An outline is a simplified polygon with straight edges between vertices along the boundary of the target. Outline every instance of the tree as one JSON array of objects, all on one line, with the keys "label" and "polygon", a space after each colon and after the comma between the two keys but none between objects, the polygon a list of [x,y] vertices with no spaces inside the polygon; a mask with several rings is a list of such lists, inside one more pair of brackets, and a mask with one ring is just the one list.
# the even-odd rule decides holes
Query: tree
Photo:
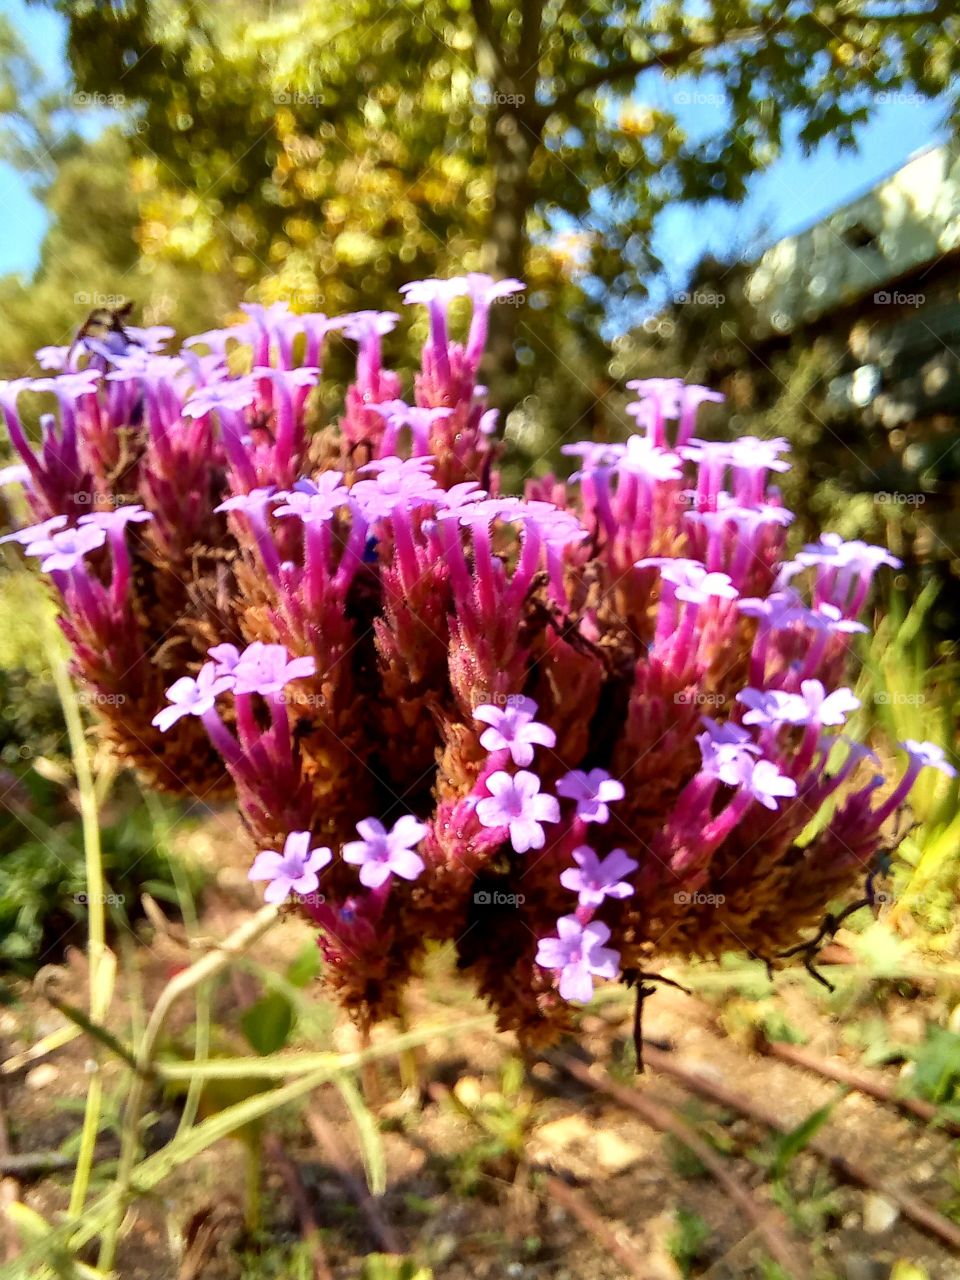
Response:
[{"label": "tree", "polygon": [[141,256],[137,240],[142,214],[134,177],[136,161],[124,130],[115,125],[93,134],[82,126],[82,97],[50,83],[7,21],[0,20],[0,155],[25,174],[34,193],[44,205],[51,221],[42,243],[39,264],[28,280],[14,274],[0,278],[0,306],[5,322],[0,333],[0,376],[19,376],[34,367],[33,352],[41,345],[68,343],[91,309],[133,299],[140,322],[173,324],[185,332],[210,326],[236,296],[236,283],[202,273],[196,264],[163,262]]},{"label": "tree", "polygon": [[[944,0],[863,5],[859,0],[713,0],[695,6],[672,0],[655,6],[605,1],[584,7],[558,0],[274,0],[266,14],[256,3],[196,4],[191,0],[128,0],[122,5],[50,0],[70,20],[69,57],[81,91],[123,96],[133,115],[142,189],[140,239],[144,252],[233,273],[261,293],[331,310],[374,303],[413,276],[479,268],[528,280],[528,306],[497,308],[492,355],[501,375],[520,363],[507,403],[531,392],[567,426],[606,397],[601,321],[611,307],[630,315],[657,264],[650,245],[657,216],[667,203],[742,199],[750,175],[774,162],[793,126],[805,148],[827,138],[849,148],[879,92],[951,93],[960,59],[956,15]],[[690,131],[680,91],[671,109],[640,104],[651,77],[706,86],[712,90],[709,128]]]}]

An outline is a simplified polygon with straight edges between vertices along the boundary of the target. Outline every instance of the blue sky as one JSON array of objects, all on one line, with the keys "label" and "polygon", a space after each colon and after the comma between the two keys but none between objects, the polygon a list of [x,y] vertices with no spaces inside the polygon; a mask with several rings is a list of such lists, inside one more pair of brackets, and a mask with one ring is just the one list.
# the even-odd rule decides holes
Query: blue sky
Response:
[{"label": "blue sky", "polygon": [[[941,110],[938,104],[905,101],[879,106],[859,136],[859,152],[840,156],[828,142],[806,159],[792,145],[769,171],[753,179],[747,201],[735,209],[716,204],[703,208],[679,207],[661,218],[655,247],[669,267],[672,281],[682,280],[686,269],[708,250],[726,257],[733,246],[745,251],[800,229],[864,191],[899,166],[914,152],[939,140],[938,127]],[[15,272],[29,274],[36,265],[46,220],[24,177],[0,163],[0,198],[5,213],[0,241],[0,273]],[[23,0],[0,0],[0,10],[23,32],[33,55],[55,80],[65,80],[63,20],[46,9],[26,5]],[[675,100],[685,83],[656,77],[639,86],[637,97],[654,105],[671,105],[691,132],[709,129],[716,108],[705,102],[677,106]]]}]

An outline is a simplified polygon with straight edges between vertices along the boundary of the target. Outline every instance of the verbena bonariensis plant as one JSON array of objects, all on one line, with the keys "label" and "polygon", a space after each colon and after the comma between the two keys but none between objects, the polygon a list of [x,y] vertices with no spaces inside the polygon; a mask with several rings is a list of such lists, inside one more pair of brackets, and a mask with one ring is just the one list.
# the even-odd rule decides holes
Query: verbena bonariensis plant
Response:
[{"label": "verbena bonariensis plant", "polygon": [[[1,403],[37,523],[12,535],[49,575],[62,603],[61,623],[104,733],[120,756],[165,790],[205,799],[232,788],[257,853],[250,874],[268,898],[316,922],[328,981],[361,1024],[397,1011],[399,994],[430,940],[450,941],[507,1028],[536,1044],[558,1035],[597,977],[636,981],[656,952],[708,956],[735,947],[774,960],[868,869],[887,821],[925,764],[951,770],[937,747],[909,742],[906,776],[882,801],[855,744],[834,770],[826,764],[855,698],[842,682],[848,646],[879,566],[898,564],[886,550],[830,536],[783,561],[788,513],[769,478],[787,468],[783,439],[699,440],[694,430],[699,405],[720,395],[670,378],[633,383],[638,431],[623,444],[567,444],[579,468],[567,483],[550,476],[530,482],[523,498],[501,492],[495,417],[477,380],[490,306],[521,286],[473,275],[406,285],[405,301],[429,308],[429,334],[409,406],[381,351],[396,314],[294,315],[284,305],[246,307],[246,323],[189,338],[177,356],[162,353],[170,331],[127,328],[38,353],[51,377],[6,383]],[[311,398],[328,333],[356,344],[356,375],[338,423],[320,427]],[[22,392],[53,398],[36,453],[19,418]],[[840,795],[834,814],[811,841],[797,840],[826,800]],[[448,312],[471,303],[466,341],[449,337]]]}]

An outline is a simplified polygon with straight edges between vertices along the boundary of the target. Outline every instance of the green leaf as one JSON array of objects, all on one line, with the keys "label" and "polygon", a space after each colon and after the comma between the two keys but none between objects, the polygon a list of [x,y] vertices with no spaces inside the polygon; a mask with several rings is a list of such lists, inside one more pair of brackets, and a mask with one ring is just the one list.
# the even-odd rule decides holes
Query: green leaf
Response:
[{"label": "green leaf", "polygon": [[292,1031],[295,1019],[292,1007],[285,997],[277,993],[271,993],[261,998],[241,1016],[241,1028],[246,1039],[257,1054],[265,1056],[275,1052],[286,1044]]},{"label": "green leaf", "polygon": [[299,988],[306,986],[318,977],[322,968],[319,947],[313,942],[304,946],[286,970],[286,978],[293,985]]},{"label": "green leaf", "polygon": [[349,1110],[357,1130],[367,1183],[372,1195],[381,1196],[386,1188],[387,1174],[385,1152],[376,1118],[367,1106],[352,1079],[342,1075],[334,1081]]},{"label": "green leaf", "polygon": [[802,1152],[827,1121],[837,1103],[848,1092],[844,1089],[832,1100],[806,1117],[801,1123],[778,1139],[775,1144],[771,1175],[775,1179],[781,1179],[793,1159]]}]

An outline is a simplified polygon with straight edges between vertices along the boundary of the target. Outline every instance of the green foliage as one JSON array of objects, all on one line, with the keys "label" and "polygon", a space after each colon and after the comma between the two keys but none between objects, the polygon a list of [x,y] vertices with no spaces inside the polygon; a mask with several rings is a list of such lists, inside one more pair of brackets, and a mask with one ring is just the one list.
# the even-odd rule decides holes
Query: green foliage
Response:
[{"label": "green foliage", "polygon": [[369,1254],[363,1259],[361,1275],[361,1280],[433,1280],[433,1270],[427,1267],[423,1267],[412,1258],[403,1258],[390,1254]]},{"label": "green foliage", "polygon": [[[36,816],[26,812],[21,825],[11,818],[3,824],[0,848],[0,965],[28,971],[42,960],[50,963],[68,941],[81,942],[87,915],[87,905],[82,838],[76,815],[67,810],[56,826],[48,827]],[[149,818],[140,811],[125,812],[102,832],[104,873],[107,881],[107,918],[116,929],[122,929],[140,914],[140,896],[143,891],[175,903],[176,895],[170,862],[156,847]]]},{"label": "green foliage", "polygon": [[[854,736],[865,737],[872,730],[880,730],[887,745],[908,738],[933,741],[955,757],[957,716],[960,708],[957,679],[960,669],[953,644],[934,662],[927,622],[938,595],[938,584],[932,581],[907,609],[902,591],[892,591],[872,637],[864,637],[862,651],[863,670],[856,690],[864,707],[849,728]],[[898,904],[932,929],[948,929],[953,917],[960,874],[960,777],[949,779],[936,770],[923,770],[910,795],[911,826],[894,845],[894,895]]]},{"label": "green foliage", "polygon": [[904,1050],[912,1064],[912,1070],[904,1079],[910,1092],[942,1108],[946,1116],[955,1119],[960,1115],[960,1035],[936,1025],[928,1025],[923,1043]]},{"label": "green foliage", "polygon": [[[908,5],[884,15],[819,2],[799,11],[784,0],[716,0],[696,5],[670,0],[654,9],[600,3],[576,12],[559,0],[423,0],[399,7],[386,0],[280,0],[267,9],[247,3],[201,7],[184,0],[129,0],[121,6],[49,0],[69,21],[68,55],[80,90],[116,100],[126,115],[138,209],[135,238],[152,267],[165,263],[235,283],[239,290],[333,311],[392,297],[398,283],[418,276],[481,268],[528,279],[528,305],[496,308],[493,358],[504,376],[513,372],[512,345],[520,368],[508,403],[520,406],[513,437],[526,465],[533,464],[578,417],[609,427],[609,391],[623,375],[601,334],[605,314],[628,322],[659,264],[654,248],[659,216],[668,204],[742,200],[751,174],[774,163],[794,125],[805,149],[826,138],[849,149],[877,91],[911,91],[927,97],[954,92],[958,54],[949,13]],[[681,109],[691,86],[709,89],[718,102],[708,122]]]},{"label": "green foliage", "polygon": [[694,1265],[704,1257],[711,1232],[710,1227],[700,1215],[680,1205],[676,1210],[674,1227],[667,1240],[667,1247],[683,1276],[687,1278],[692,1272]]},{"label": "green foliage", "polygon": [[261,997],[242,1014],[240,1022],[243,1034],[256,1054],[265,1055],[278,1051],[287,1043],[294,1027],[295,1015],[291,1005],[282,995],[274,992]]}]

